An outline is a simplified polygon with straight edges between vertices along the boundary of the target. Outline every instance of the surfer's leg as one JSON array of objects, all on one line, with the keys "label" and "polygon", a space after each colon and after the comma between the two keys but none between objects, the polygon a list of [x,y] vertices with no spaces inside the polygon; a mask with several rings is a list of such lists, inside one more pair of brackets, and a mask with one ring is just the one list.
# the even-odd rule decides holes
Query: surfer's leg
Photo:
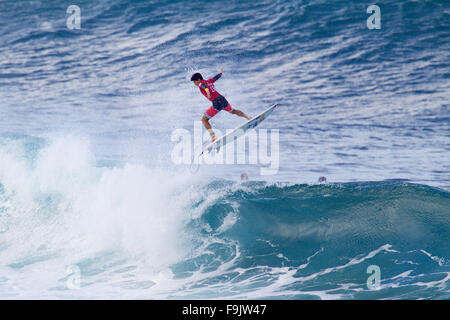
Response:
[{"label": "surfer's leg", "polygon": [[[211,135],[211,139],[213,143],[215,139],[216,141],[216,135],[213,130],[210,123],[209,122],[209,118],[210,120],[212,116],[213,118],[219,111],[215,110],[216,112],[212,115],[212,110],[211,112],[208,108],[202,118],[202,122],[205,127],[206,131],[207,129],[210,135]],[[209,108],[212,109],[213,109],[213,107]]]},{"label": "surfer's leg", "polygon": [[[225,110],[230,112],[230,113],[238,115],[238,116],[246,118],[248,120],[249,120],[252,118],[248,116],[243,112],[237,109],[232,109],[230,105],[229,104],[228,108],[224,109]],[[232,110],[227,110],[229,108]]]},{"label": "surfer's leg", "polygon": [[216,115],[219,111],[217,110],[212,106],[208,108],[205,112],[203,116],[205,118],[208,120]]},{"label": "surfer's leg", "polygon": [[210,130],[212,128],[209,122],[209,118],[206,116],[204,114],[201,120],[204,126],[207,130]]}]

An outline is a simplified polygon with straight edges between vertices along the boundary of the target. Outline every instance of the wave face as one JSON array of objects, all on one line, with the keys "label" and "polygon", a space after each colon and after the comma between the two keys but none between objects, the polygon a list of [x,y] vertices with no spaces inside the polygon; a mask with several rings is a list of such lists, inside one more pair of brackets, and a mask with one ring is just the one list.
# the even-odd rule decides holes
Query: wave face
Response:
[{"label": "wave face", "polygon": [[[317,185],[256,182],[238,183],[226,180],[205,180],[129,164],[119,167],[98,167],[92,159],[88,141],[71,137],[58,137],[50,140],[28,137],[7,137],[0,143],[0,251],[1,269],[0,294],[1,298],[144,298],[177,299],[184,298],[353,299],[393,298],[398,299],[448,299],[450,270],[449,252],[450,224],[448,217],[450,194],[440,189],[398,181],[368,182]],[[378,268],[379,281],[371,280],[373,268]]]},{"label": "wave face", "polygon": [[[449,129],[450,73],[450,8],[447,0],[420,1],[388,0],[381,2],[381,30],[367,29],[367,2],[328,0],[187,1],[181,0],[76,0],[81,12],[81,29],[67,29],[67,3],[56,1],[28,1],[0,0],[0,298],[208,298],[339,299],[448,299],[450,157]],[[280,107],[258,128],[279,129],[279,170],[275,175],[260,176],[261,164],[203,165],[197,175],[188,174],[188,167],[175,165],[170,157],[174,147],[171,135],[177,128],[192,131],[208,104],[188,79],[195,71],[211,77],[223,66],[224,74],[216,86],[233,106],[253,116],[276,101]],[[211,121],[215,129],[235,128],[240,120],[221,112]],[[326,176],[330,184],[316,184],[319,176]],[[244,171],[251,181],[237,182]]]}]

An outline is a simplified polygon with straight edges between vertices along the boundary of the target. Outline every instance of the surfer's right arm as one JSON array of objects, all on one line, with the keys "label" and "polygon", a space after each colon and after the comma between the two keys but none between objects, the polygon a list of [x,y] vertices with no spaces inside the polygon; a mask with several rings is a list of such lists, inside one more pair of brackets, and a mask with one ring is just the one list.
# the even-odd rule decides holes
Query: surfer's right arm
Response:
[{"label": "surfer's right arm", "polygon": [[205,85],[207,84],[202,83],[201,86],[206,92],[208,97],[209,100],[211,96],[209,88]]}]

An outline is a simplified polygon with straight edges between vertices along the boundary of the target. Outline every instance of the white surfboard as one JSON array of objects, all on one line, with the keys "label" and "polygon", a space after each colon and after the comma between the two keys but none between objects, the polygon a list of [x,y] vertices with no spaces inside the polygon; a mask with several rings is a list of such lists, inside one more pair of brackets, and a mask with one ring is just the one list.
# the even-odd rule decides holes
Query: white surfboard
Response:
[{"label": "white surfboard", "polygon": [[212,143],[208,144],[203,150],[199,156],[203,155],[207,151],[209,154],[215,148],[217,153],[222,146],[226,145],[226,144],[235,140],[246,133],[249,130],[254,128],[259,125],[262,121],[268,117],[277,106],[276,103],[269,108],[255,117],[254,117],[245,123],[235,129],[229,133],[219,138]]}]

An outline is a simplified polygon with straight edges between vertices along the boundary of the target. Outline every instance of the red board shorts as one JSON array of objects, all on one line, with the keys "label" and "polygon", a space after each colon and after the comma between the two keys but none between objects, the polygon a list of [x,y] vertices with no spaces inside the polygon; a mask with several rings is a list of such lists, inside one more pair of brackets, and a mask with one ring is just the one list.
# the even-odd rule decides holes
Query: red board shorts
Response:
[{"label": "red board shorts", "polygon": [[[221,111],[221,110],[217,110],[212,106],[205,111],[205,115],[209,118],[211,118],[215,116],[215,115]],[[223,110],[230,112],[233,110],[230,104],[228,104],[228,106],[226,108],[222,109]]]},{"label": "red board shorts", "polygon": [[205,112],[205,114],[209,119],[213,117],[219,112],[223,110],[230,112],[233,110],[231,106],[228,102],[223,96],[218,96],[213,102],[213,106],[209,107]]}]

